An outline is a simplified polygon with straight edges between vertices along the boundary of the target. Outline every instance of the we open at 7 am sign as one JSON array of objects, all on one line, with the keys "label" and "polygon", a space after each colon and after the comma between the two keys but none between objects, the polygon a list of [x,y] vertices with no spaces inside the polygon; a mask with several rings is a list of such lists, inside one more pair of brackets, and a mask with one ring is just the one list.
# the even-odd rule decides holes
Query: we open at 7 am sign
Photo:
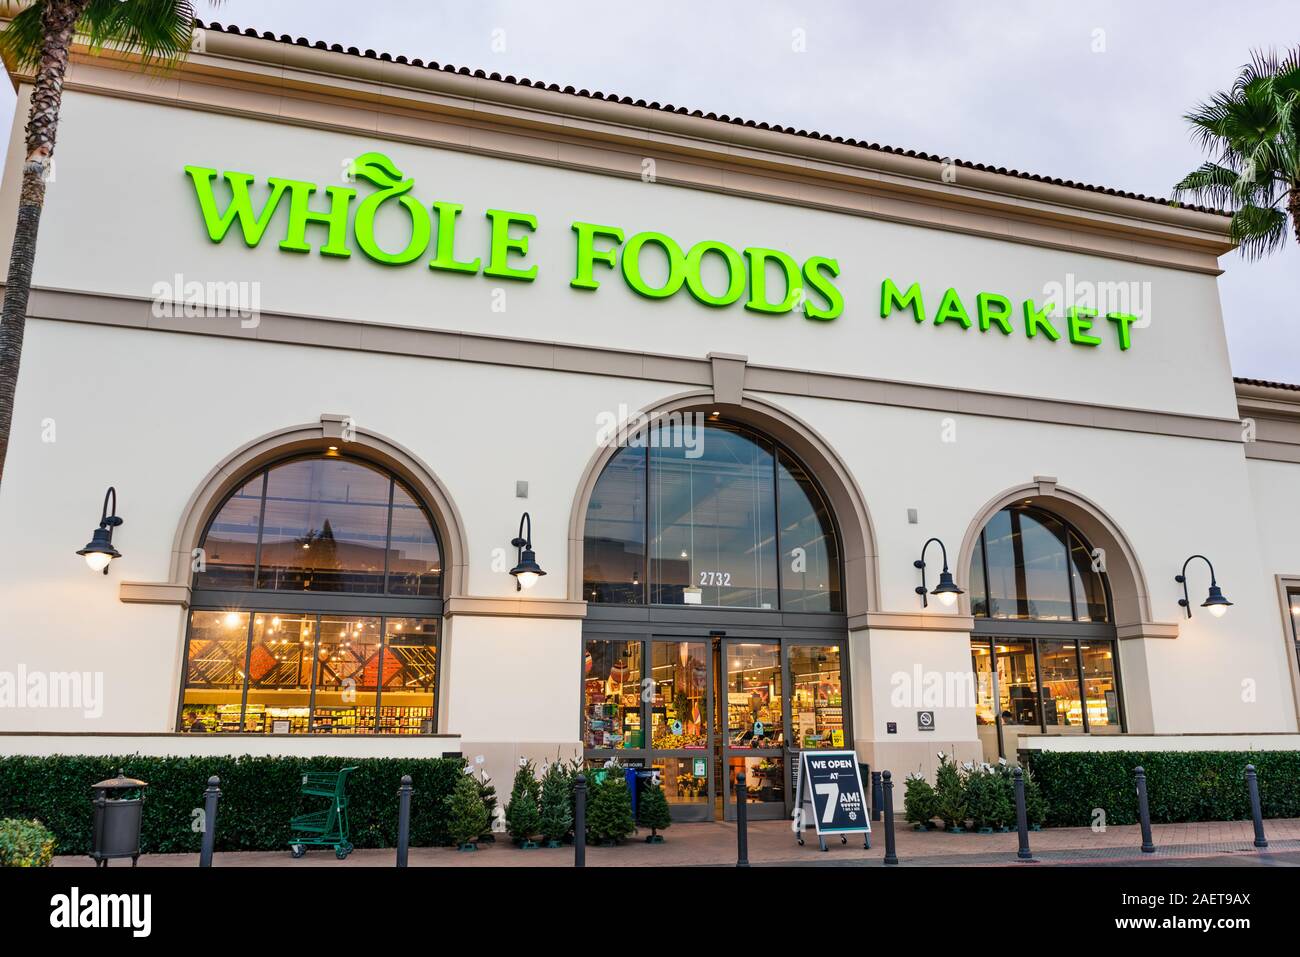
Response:
[{"label": "we open at 7 am sign", "polygon": [[[801,751],[796,779],[795,800],[796,813],[802,811],[806,786],[813,804],[813,820],[819,837],[829,834],[871,833],[870,820],[856,752],[851,750],[836,751]],[[804,822],[800,821],[800,832]]]}]

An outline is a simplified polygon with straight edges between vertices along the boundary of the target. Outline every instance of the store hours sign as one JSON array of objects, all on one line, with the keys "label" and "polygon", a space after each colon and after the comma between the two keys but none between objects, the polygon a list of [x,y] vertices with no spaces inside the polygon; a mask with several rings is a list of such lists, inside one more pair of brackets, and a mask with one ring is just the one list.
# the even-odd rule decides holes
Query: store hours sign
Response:
[{"label": "store hours sign", "polygon": [[[219,244],[236,232],[248,248],[258,247],[267,235],[277,232],[280,251],[346,259],[356,252],[377,263],[394,267],[424,267],[427,275],[474,275],[524,282],[538,279],[539,265],[529,261],[531,242],[546,230],[534,213],[496,208],[485,209],[489,238],[485,248],[468,251],[458,230],[465,208],[460,202],[416,199],[414,182],[386,155],[372,150],[348,162],[343,177],[347,185],[326,185],[273,175],[259,185],[254,174],[196,165],[184,166],[208,239]],[[706,237],[677,238],[655,230],[626,234],[621,226],[576,220],[568,223],[573,265],[568,286],[587,292],[597,291],[607,279],[618,275],[635,294],[654,301],[687,295],[708,308],[736,307],[767,315],[802,313],[806,319],[827,323],[845,313],[846,299],[836,281],[843,271],[839,259],[823,255],[797,258],[784,250],[763,245],[736,246]],[[917,325],[959,327],[961,331],[1001,338],[1021,334],[1028,339],[1092,348],[1103,345],[1128,351],[1139,316],[1117,312],[1101,313],[1089,304],[1016,299],[988,289],[926,288],[906,277],[886,276],[880,282],[879,318],[909,314]]]},{"label": "store hours sign", "polygon": [[815,828],[819,835],[870,832],[870,820],[856,752],[851,750],[841,751],[801,751],[796,783],[795,807],[801,807],[806,792],[811,796]]}]

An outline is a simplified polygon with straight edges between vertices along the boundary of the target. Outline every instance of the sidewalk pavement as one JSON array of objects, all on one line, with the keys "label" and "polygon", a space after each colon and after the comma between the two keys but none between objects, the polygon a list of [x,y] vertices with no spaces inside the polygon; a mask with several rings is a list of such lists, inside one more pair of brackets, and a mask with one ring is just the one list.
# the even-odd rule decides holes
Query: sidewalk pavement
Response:
[{"label": "sidewalk pavement", "polygon": [[[1156,854],[1140,854],[1140,831],[1137,825],[1115,826],[1099,832],[1088,828],[1053,828],[1029,834],[1034,859],[1043,864],[1140,863],[1156,860],[1199,859],[1210,865],[1218,858],[1300,851],[1300,819],[1265,820],[1268,850],[1254,849],[1251,821],[1153,825]],[[587,866],[734,866],[736,862],[736,832],[734,823],[712,822],[675,825],[665,832],[665,843],[653,845],[643,842],[644,831],[618,847],[587,847]],[[871,850],[863,850],[861,835],[849,835],[847,844],[829,838],[827,853],[819,851],[815,834],[807,831],[805,847],[798,845],[787,821],[762,821],[749,824],[749,861],[755,865],[882,865],[884,842],[883,823],[875,823]],[[902,866],[1018,866],[1016,832],[994,834],[919,832],[900,822],[897,832],[897,854]],[[477,852],[460,852],[451,848],[410,848],[409,863],[411,867],[450,866],[573,866],[573,848],[520,850],[502,834],[497,843],[481,845]],[[331,849],[315,850],[295,861],[286,850],[265,852],[219,852],[214,855],[214,867],[394,866],[395,854],[392,849],[355,850],[345,862],[336,859]],[[196,867],[197,854],[142,855],[139,866]],[[56,856],[54,866],[92,866],[88,856]],[[129,862],[112,861],[110,867],[129,866]]]}]

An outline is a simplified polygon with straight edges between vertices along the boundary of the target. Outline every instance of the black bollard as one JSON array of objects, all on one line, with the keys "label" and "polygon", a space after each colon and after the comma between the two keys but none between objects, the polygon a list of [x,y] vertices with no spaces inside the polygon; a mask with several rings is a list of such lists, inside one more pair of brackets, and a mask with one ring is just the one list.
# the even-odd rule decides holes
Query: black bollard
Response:
[{"label": "black bollard", "polygon": [[872,790],[872,801],[871,805],[872,809],[871,821],[880,821],[881,817],[883,800],[883,789],[881,772],[873,770],[870,774],[870,782]]},{"label": "black bollard", "polygon": [[575,784],[574,799],[574,867],[585,867],[586,833],[585,815],[586,811],[586,776],[579,773]]},{"label": "black bollard", "polygon": [[737,775],[736,788],[737,848],[737,867],[749,868],[747,836],[747,784],[743,772]]},{"label": "black bollard", "polygon": [[1259,794],[1256,770],[1253,765],[1247,764],[1245,772],[1251,806],[1254,829],[1254,847],[1259,848],[1265,848],[1269,845],[1264,835],[1261,804]]},{"label": "black bollard", "polygon": [[203,868],[211,868],[215,841],[215,835],[218,804],[221,794],[219,787],[219,777],[211,776],[208,781],[208,786],[204,793],[204,828],[201,847],[199,866]]},{"label": "black bollard", "polygon": [[399,813],[396,855],[396,867],[405,869],[408,865],[410,813],[411,800],[413,791],[411,777],[403,774],[398,792],[399,800]]},{"label": "black bollard", "polygon": [[891,771],[882,771],[884,821],[885,825],[885,853],[883,861],[884,865],[897,865],[899,861],[896,852],[893,803],[893,785]]},{"label": "black bollard", "polygon": [[1155,849],[1152,837],[1145,770],[1138,765],[1134,770],[1135,776],[1142,841],[1141,849],[1142,853],[1154,853]]},{"label": "black bollard", "polygon": [[1015,800],[1017,820],[1018,842],[1017,858],[1021,860],[1033,860],[1030,848],[1023,771],[1018,767],[1013,770]]}]

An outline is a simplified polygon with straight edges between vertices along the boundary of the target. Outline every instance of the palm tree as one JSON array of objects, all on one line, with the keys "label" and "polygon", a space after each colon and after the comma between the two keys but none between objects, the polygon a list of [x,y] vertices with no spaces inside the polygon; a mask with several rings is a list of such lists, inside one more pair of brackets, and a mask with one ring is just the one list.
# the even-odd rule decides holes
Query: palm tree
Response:
[{"label": "palm tree", "polygon": [[1257,259],[1280,250],[1286,242],[1288,216],[1295,239],[1300,243],[1300,148],[1297,135],[1300,130],[1300,47],[1280,59],[1274,54],[1254,53],[1229,91],[1217,93],[1185,117],[1192,126],[1194,138],[1203,149],[1216,153],[1215,161],[1204,163],[1174,186],[1174,198],[1189,194],[1218,207],[1232,210],[1231,235],[1247,259]]},{"label": "palm tree", "polygon": [[0,320],[0,476],[2,480],[10,434],[40,217],[44,200],[46,180],[54,150],[64,81],[73,39],[80,33],[91,50],[114,49],[136,53],[145,66],[171,66],[189,52],[194,16],[193,5],[185,0],[35,0],[19,11],[0,35],[0,51],[11,68],[34,71],[35,79],[28,119],[18,214]]}]

